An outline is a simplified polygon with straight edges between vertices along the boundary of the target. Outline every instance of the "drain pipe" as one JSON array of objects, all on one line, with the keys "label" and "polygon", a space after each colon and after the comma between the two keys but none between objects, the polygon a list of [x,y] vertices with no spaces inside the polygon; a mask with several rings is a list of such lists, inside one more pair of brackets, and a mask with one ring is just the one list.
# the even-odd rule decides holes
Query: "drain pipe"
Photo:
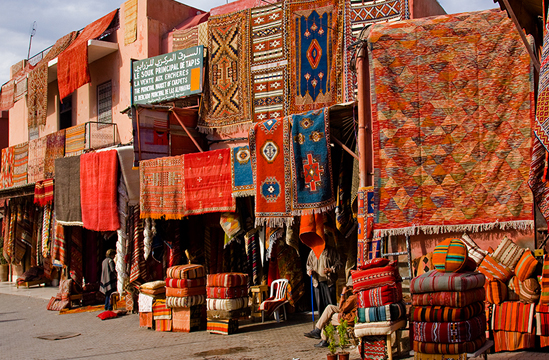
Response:
[{"label": "drain pipe", "polygon": [[357,98],[358,102],[358,144],[359,166],[359,187],[373,186],[373,146],[372,128],[371,105],[371,95],[369,67],[367,56],[367,42],[363,41],[358,50],[356,62],[358,90]]}]

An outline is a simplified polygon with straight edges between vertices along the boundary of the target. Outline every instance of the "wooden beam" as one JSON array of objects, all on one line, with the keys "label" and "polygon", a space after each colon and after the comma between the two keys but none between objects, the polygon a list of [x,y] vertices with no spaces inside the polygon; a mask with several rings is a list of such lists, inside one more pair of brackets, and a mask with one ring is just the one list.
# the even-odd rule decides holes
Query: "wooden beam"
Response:
[{"label": "wooden beam", "polygon": [[194,144],[200,152],[203,152],[202,148],[199,145],[194,138],[190,133],[187,128],[181,120],[175,111],[175,107],[172,111],[176,119],[179,123],[190,138]]},{"label": "wooden beam", "polygon": [[138,147],[138,162],[140,162],[142,160],[141,151],[140,130],[139,119],[139,108],[135,108],[136,114],[137,135]]},{"label": "wooden beam", "polygon": [[508,0],[497,0],[503,2],[511,18],[514,23],[529,54],[532,62],[539,75],[540,71],[540,61],[536,58],[532,48],[528,42],[525,35],[523,30]]},{"label": "wooden beam", "polygon": [[355,158],[355,159],[360,160],[357,154],[356,154],[344,144],[338,139],[331,135],[330,138],[332,140],[337,144],[343,148],[346,152]]}]

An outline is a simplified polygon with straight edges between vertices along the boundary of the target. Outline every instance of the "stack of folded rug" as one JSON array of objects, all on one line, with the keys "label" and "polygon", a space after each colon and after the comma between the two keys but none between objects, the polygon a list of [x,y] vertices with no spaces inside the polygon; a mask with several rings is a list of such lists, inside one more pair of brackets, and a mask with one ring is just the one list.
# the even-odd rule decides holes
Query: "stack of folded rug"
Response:
[{"label": "stack of folded rug", "polygon": [[166,286],[166,306],[172,309],[172,330],[179,332],[189,332],[193,330],[199,330],[205,318],[204,304],[206,299],[206,284],[205,269],[202,265],[192,264],[169,267],[167,271]]},{"label": "stack of folded rug", "polygon": [[207,329],[210,333],[223,334],[227,335],[235,333],[238,329],[238,318],[249,317],[250,313],[248,298],[248,275],[241,273],[221,273],[219,274],[208,275],[207,282]]},{"label": "stack of folded rug", "polygon": [[436,247],[433,254],[433,264],[437,268],[411,280],[410,289],[412,296],[412,307],[410,311],[410,332],[416,359],[432,359],[440,357],[434,354],[456,355],[475,352],[483,346],[486,341],[486,316],[484,310],[485,289],[484,288],[485,278],[483,274],[469,271],[477,265],[467,257],[467,248],[460,239],[447,239]]},{"label": "stack of folded rug", "polygon": [[367,261],[356,270],[351,272],[353,287],[353,291],[357,296],[357,322],[354,326],[354,332],[356,337],[361,339],[363,349],[361,357],[370,359],[385,358],[387,335],[406,326],[406,309],[402,300],[402,285],[396,262],[382,258],[378,258]]},{"label": "stack of folded rug", "polygon": [[[163,281],[153,281],[141,285],[139,289],[139,296],[138,301],[140,321],[140,327],[154,328],[153,306],[156,301],[164,299],[166,290],[165,285],[167,284]],[[160,327],[165,327],[164,323]]]}]

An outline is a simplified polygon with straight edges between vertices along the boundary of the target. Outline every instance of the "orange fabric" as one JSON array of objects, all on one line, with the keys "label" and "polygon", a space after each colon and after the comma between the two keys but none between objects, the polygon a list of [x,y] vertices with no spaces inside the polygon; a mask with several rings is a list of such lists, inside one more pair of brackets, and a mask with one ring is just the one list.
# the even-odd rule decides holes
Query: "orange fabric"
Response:
[{"label": "orange fabric", "polygon": [[73,43],[62,52],[58,57],[58,83],[60,99],[63,99],[81,86],[91,82],[88,65],[88,41],[99,37],[108,27],[119,10],[115,10],[110,13],[90,24],[85,27]]},{"label": "orange fabric", "polygon": [[166,290],[166,296],[169,297],[183,297],[201,295],[206,295],[206,287],[204,286],[198,286],[200,287],[186,288],[173,288],[167,287]]},{"label": "orange fabric", "polygon": [[324,222],[324,214],[310,214],[308,215],[302,215],[300,222],[300,239],[304,244],[312,249],[318,260],[325,247]]}]

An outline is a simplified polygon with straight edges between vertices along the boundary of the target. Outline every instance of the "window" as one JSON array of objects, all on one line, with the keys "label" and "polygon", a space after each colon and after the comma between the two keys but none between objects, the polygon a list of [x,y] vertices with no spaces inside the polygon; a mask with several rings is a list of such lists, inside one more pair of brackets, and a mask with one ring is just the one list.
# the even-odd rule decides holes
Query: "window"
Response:
[{"label": "window", "polygon": [[111,81],[107,82],[97,86],[97,96],[98,122],[107,123],[112,123],[112,88]]},{"label": "window", "polygon": [[72,95],[70,95],[65,98],[62,101],[59,106],[59,130],[65,129],[71,127],[72,125]]}]

